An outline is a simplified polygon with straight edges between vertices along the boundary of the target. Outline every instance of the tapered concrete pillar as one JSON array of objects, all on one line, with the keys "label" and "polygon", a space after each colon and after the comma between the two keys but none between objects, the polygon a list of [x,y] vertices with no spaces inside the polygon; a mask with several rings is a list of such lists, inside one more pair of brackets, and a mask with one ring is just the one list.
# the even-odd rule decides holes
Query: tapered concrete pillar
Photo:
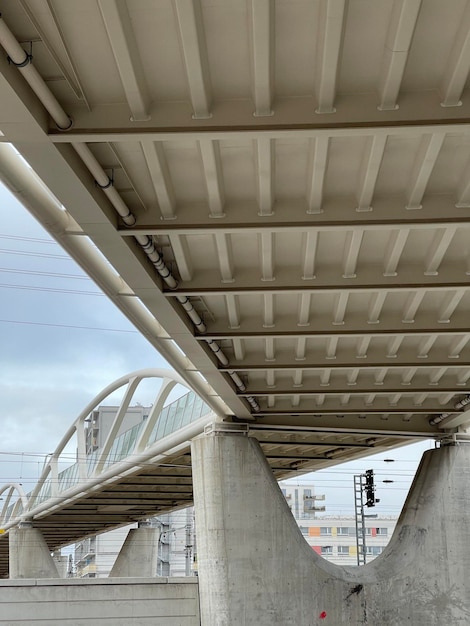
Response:
[{"label": "tapered concrete pillar", "polygon": [[157,559],[159,535],[159,529],[146,525],[139,525],[139,527],[130,530],[122,547],[111,571],[108,577],[143,577],[148,578],[156,576],[157,568]]},{"label": "tapered concrete pillar", "polygon": [[425,453],[391,542],[382,554],[369,564],[358,568],[343,568],[329,563],[312,550],[302,536],[256,440],[244,435],[211,433],[193,441],[192,454],[202,626],[287,626],[337,625],[400,626],[407,624],[417,626],[466,625],[470,623],[470,492],[470,444],[448,446]]},{"label": "tapered concrete pillar", "polygon": [[19,579],[60,578],[59,572],[48,547],[40,531],[34,528],[28,523],[23,523],[19,527],[9,530],[9,575],[10,579]]}]

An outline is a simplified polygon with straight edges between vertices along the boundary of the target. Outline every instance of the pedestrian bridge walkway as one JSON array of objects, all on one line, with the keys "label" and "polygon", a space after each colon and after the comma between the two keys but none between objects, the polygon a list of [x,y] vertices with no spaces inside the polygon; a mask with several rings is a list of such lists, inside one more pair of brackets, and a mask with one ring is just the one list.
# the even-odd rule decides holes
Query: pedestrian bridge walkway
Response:
[{"label": "pedestrian bridge walkway", "polygon": [[[51,550],[87,535],[132,522],[192,503],[192,486],[190,452],[190,440],[201,432],[216,416],[212,409],[193,391],[188,391],[184,382],[177,374],[168,370],[150,369],[132,373],[112,383],[88,404],[65,434],[55,451],[45,459],[44,468],[36,486],[30,493],[25,493],[21,484],[13,483],[0,486],[3,507],[0,512],[0,527],[5,531],[24,521],[32,521],[42,532]],[[93,426],[93,414],[97,407],[108,404],[120,388],[124,390],[121,401],[103,444],[100,448],[91,451],[90,442]],[[129,407],[136,404],[138,386],[151,379],[160,379],[156,396],[145,419],[126,428]],[[0,575],[5,574],[8,560],[7,532],[0,535]],[[77,462],[69,463],[74,456]],[[179,396],[171,402],[173,395]]]}]

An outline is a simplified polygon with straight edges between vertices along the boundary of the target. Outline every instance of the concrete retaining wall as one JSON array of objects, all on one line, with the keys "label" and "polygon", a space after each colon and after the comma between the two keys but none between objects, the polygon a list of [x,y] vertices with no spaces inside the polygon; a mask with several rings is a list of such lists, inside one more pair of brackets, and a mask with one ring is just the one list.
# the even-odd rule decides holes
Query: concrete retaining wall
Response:
[{"label": "concrete retaining wall", "polygon": [[58,580],[43,579],[33,580],[0,580],[0,625],[5,626],[178,626],[200,626],[198,591],[198,579],[175,578],[130,579],[113,579],[86,580],[80,579]]}]

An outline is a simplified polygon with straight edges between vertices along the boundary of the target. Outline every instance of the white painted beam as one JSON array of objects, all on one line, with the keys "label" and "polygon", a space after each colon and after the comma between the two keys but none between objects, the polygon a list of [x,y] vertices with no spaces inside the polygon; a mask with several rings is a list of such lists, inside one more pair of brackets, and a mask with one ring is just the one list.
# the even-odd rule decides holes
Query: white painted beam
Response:
[{"label": "white painted beam", "polygon": [[417,312],[420,305],[424,297],[425,293],[420,291],[414,291],[409,294],[406,301],[403,311],[403,317],[402,319],[403,323],[414,323]]},{"label": "white painted beam", "polygon": [[303,371],[300,369],[296,369],[298,370],[294,370],[293,382],[293,386],[296,387],[301,387],[303,383],[302,384],[303,378]]},{"label": "white painted beam", "polygon": [[387,296],[387,291],[383,291],[372,294],[369,301],[368,318],[368,324],[378,324],[380,320],[379,319],[381,312]]},{"label": "white painted beam", "polygon": [[397,102],[404,73],[421,4],[421,0],[394,0],[391,18],[387,35],[380,73],[379,94],[379,110],[393,110],[399,107]]},{"label": "white painted beam", "polygon": [[415,367],[411,367],[406,369],[402,376],[401,384],[404,385],[410,385],[412,380],[416,374],[417,370],[417,368]]},{"label": "white painted beam", "polygon": [[425,263],[425,275],[438,275],[438,270],[456,232],[456,227],[439,229],[435,235],[432,243],[428,251]]},{"label": "white painted beam", "polygon": [[460,303],[462,299],[466,292],[462,290],[457,290],[452,292],[447,293],[444,298],[438,313],[438,323],[449,323],[452,315],[455,311],[457,307]]},{"label": "white painted beam", "polygon": [[347,384],[351,386],[356,385],[357,385],[357,378],[359,375],[359,369],[360,368],[356,367],[354,369],[350,370],[349,371],[347,377]]},{"label": "white painted beam", "polygon": [[220,234],[215,234],[214,237],[216,246],[217,254],[222,283],[232,283],[234,280],[234,273],[233,254],[231,240],[228,235],[222,233]]},{"label": "white painted beam", "polygon": [[439,399],[439,404],[442,406],[448,405],[455,397],[455,392],[449,392],[451,393],[442,394]]},{"label": "white painted beam", "polygon": [[275,360],[275,355],[274,338],[268,336],[265,340],[265,359],[267,362],[271,362]]},{"label": "white painted beam", "polygon": [[182,280],[186,281],[190,281],[193,275],[191,257],[186,235],[171,235],[169,238],[171,246],[172,247],[179,274]]},{"label": "white painted beam", "polygon": [[321,370],[320,377],[320,386],[327,386],[330,384],[331,370],[332,369],[326,368],[325,368]]},{"label": "white painted beam", "polygon": [[307,345],[307,338],[305,337],[301,337],[296,340],[295,354],[295,360],[298,361],[305,360],[306,349]]},{"label": "white painted beam", "polygon": [[176,201],[172,182],[163,146],[162,144],[151,141],[143,141],[141,145],[155,193],[157,197],[158,202],[163,219],[171,220],[175,219]]},{"label": "white painted beam", "polygon": [[467,369],[460,372],[459,373],[457,377],[457,385],[460,386],[466,386],[467,383],[470,378],[470,368],[467,368]]},{"label": "white painted beam", "polygon": [[339,62],[342,45],[342,40],[345,12],[345,0],[321,0],[320,9],[320,16],[317,34],[317,52],[316,85],[317,107],[315,112],[321,114],[335,112],[335,103],[337,78],[339,67]]},{"label": "white painted beam", "polygon": [[325,401],[325,394],[319,394],[318,396],[317,394],[315,401],[317,406],[319,407],[323,405]]},{"label": "white painted beam", "polygon": [[357,358],[361,358],[359,359],[366,358],[367,356],[367,352],[370,344],[371,338],[370,336],[365,336],[357,340],[356,357]]},{"label": "white painted beam", "polygon": [[463,335],[455,337],[449,349],[449,358],[458,359],[461,352],[465,347],[470,340],[470,334],[466,335]]},{"label": "white painted beam", "polygon": [[422,359],[427,358],[430,350],[434,344],[437,339],[437,335],[431,335],[422,339],[418,348],[418,358]]},{"label": "white painted beam", "polygon": [[364,230],[356,229],[347,232],[344,248],[343,265],[343,272],[342,274],[343,278],[356,278],[356,271],[357,263],[364,233]]},{"label": "white painted beam", "polygon": [[357,198],[358,203],[356,211],[367,211],[372,210],[372,202],[375,188],[387,141],[387,134],[375,134],[369,140],[361,163],[360,178],[358,187]]},{"label": "white painted beam", "polygon": [[375,376],[374,384],[378,386],[380,386],[384,384],[384,380],[386,376],[388,371],[387,368],[380,368],[380,369],[376,371]]},{"label": "white painted beam", "polygon": [[266,328],[271,328],[275,326],[275,321],[274,298],[274,294],[264,294],[263,299],[264,318],[263,327]]},{"label": "white painted beam", "polygon": [[274,233],[261,233],[258,238],[259,242],[259,246],[262,281],[275,281],[274,270]]},{"label": "white painted beam", "polygon": [[200,140],[198,144],[203,165],[210,215],[213,218],[220,218],[225,217],[224,211],[225,197],[223,183],[222,167],[218,140]]},{"label": "white painted beam", "polygon": [[207,119],[211,117],[211,103],[212,99],[210,75],[205,39],[201,4],[200,0],[173,0],[180,33],[182,51],[185,64],[194,119]]},{"label": "white painted beam", "polygon": [[268,369],[266,372],[266,384],[268,388],[275,388],[276,384],[275,379],[275,374],[274,370]]},{"label": "white painted beam", "polygon": [[327,135],[320,135],[310,141],[310,152],[308,173],[307,186],[307,205],[308,203],[307,213],[312,214],[322,213],[323,191],[328,159],[329,139]]},{"label": "white painted beam", "polygon": [[338,344],[338,337],[331,337],[327,339],[326,350],[326,358],[329,359],[336,359],[336,352]]},{"label": "white painted beam", "polygon": [[430,135],[424,135],[421,140],[418,152],[412,170],[406,194],[407,199],[406,204],[406,209],[418,209],[422,208],[422,201],[425,191],[445,138],[445,133],[434,133]]},{"label": "white painted beam", "polygon": [[245,351],[244,340],[242,339],[234,338],[232,341],[233,346],[234,356],[237,361],[243,361],[245,357]]},{"label": "white painted beam", "polygon": [[427,395],[426,393],[422,393],[420,394],[416,394],[413,398],[413,402],[415,406],[420,406],[423,404],[427,397]]},{"label": "white painted beam", "polygon": [[470,160],[468,160],[466,164],[465,168],[459,182],[457,190],[456,203],[456,207],[461,208],[466,208],[470,207]]},{"label": "white painted beam", "polygon": [[315,265],[317,249],[319,238],[319,233],[315,231],[309,231],[302,234],[302,247],[303,265],[302,280],[311,280],[315,278]]},{"label": "white painted beam", "polygon": [[459,29],[455,38],[451,52],[447,62],[441,84],[441,88],[442,100],[441,105],[444,107],[461,106],[461,98],[468,76],[470,68],[470,5],[467,1],[464,12],[459,23]]},{"label": "white painted beam", "polygon": [[444,367],[440,368],[437,368],[432,371],[429,376],[429,380],[428,384],[432,386],[436,386],[439,382],[442,377],[446,372],[448,368]]},{"label": "white painted beam", "polygon": [[273,215],[274,190],[274,140],[264,137],[255,141],[255,161],[257,181],[257,196],[260,216],[269,216]]},{"label": "white painted beam", "polygon": [[[238,329],[240,326],[240,322],[239,301],[237,296],[231,295],[226,295],[225,299],[227,311],[227,315],[229,323],[229,327],[232,329]],[[242,341],[240,340],[233,340],[236,341]]]},{"label": "white painted beam", "polygon": [[312,294],[304,294],[299,294],[299,305],[298,322],[298,326],[308,326],[310,322],[310,311]]},{"label": "white painted beam", "polygon": [[[92,110],[87,98],[74,61],[70,52],[70,48],[51,0],[47,0],[43,5],[44,14],[47,14],[47,19],[43,21],[48,25],[49,35],[46,34],[35,14],[28,5],[27,0],[19,0],[19,3],[36,30],[43,44],[57,65],[65,79],[73,91],[76,97],[84,102],[89,112]],[[58,47],[62,48],[62,54],[58,54]],[[56,42],[60,42],[58,46]],[[64,63],[64,56],[66,60]]]},{"label": "white painted beam", "polygon": [[391,338],[388,344],[387,349],[387,355],[386,353],[387,358],[397,358],[397,354],[400,347],[404,339],[404,335],[399,335],[399,334]]},{"label": "white painted beam", "polygon": [[349,292],[340,291],[336,297],[333,314],[333,325],[343,325],[349,296]]},{"label": "white painted beam", "polygon": [[401,228],[403,229],[393,230],[391,231],[384,259],[384,267],[383,276],[396,276],[399,262],[408,237],[410,230]]},{"label": "white painted beam", "polygon": [[131,112],[133,121],[146,121],[150,119],[150,97],[136,39],[125,0],[97,0],[100,9],[124,90]]},{"label": "white painted beam", "polygon": [[294,407],[298,407],[300,404],[300,398],[299,394],[294,394],[291,398],[291,406]]},{"label": "white painted beam", "polygon": [[249,0],[250,32],[250,38],[252,62],[252,90],[255,107],[254,116],[269,116],[273,114],[272,110],[274,78],[274,0]]}]

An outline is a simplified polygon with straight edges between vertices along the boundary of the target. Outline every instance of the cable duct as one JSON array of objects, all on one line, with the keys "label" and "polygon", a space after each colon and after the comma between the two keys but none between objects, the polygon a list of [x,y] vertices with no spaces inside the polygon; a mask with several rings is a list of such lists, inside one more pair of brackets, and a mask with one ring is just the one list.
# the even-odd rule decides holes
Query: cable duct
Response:
[{"label": "cable duct", "polygon": [[[7,53],[9,61],[16,66],[44,106],[60,130],[67,130],[71,128],[73,123],[32,64],[32,55],[26,53],[9,29],[0,14],[0,42]],[[113,182],[105,172],[87,145],[83,143],[72,143],[73,147],[94,178],[96,183],[106,195],[126,226],[133,227],[137,220],[114,187]],[[170,289],[176,289],[179,284],[165,263],[161,254],[157,251],[153,239],[146,235],[134,235],[135,239],[152,263],[159,275]],[[202,335],[207,329],[205,323],[187,296],[175,296],[196,328]],[[206,342],[219,361],[224,365],[228,365],[228,359],[217,342],[207,339]],[[246,392],[246,386],[235,371],[227,371],[239,391]],[[255,398],[250,396],[246,399],[254,411],[258,412],[260,408]]]},{"label": "cable duct", "polygon": [[[446,418],[453,414],[450,412],[445,412],[429,420],[429,425],[436,425],[442,422]],[[454,407],[455,410],[459,410],[469,405],[470,405],[470,395],[467,395],[462,399],[455,404]]]}]

